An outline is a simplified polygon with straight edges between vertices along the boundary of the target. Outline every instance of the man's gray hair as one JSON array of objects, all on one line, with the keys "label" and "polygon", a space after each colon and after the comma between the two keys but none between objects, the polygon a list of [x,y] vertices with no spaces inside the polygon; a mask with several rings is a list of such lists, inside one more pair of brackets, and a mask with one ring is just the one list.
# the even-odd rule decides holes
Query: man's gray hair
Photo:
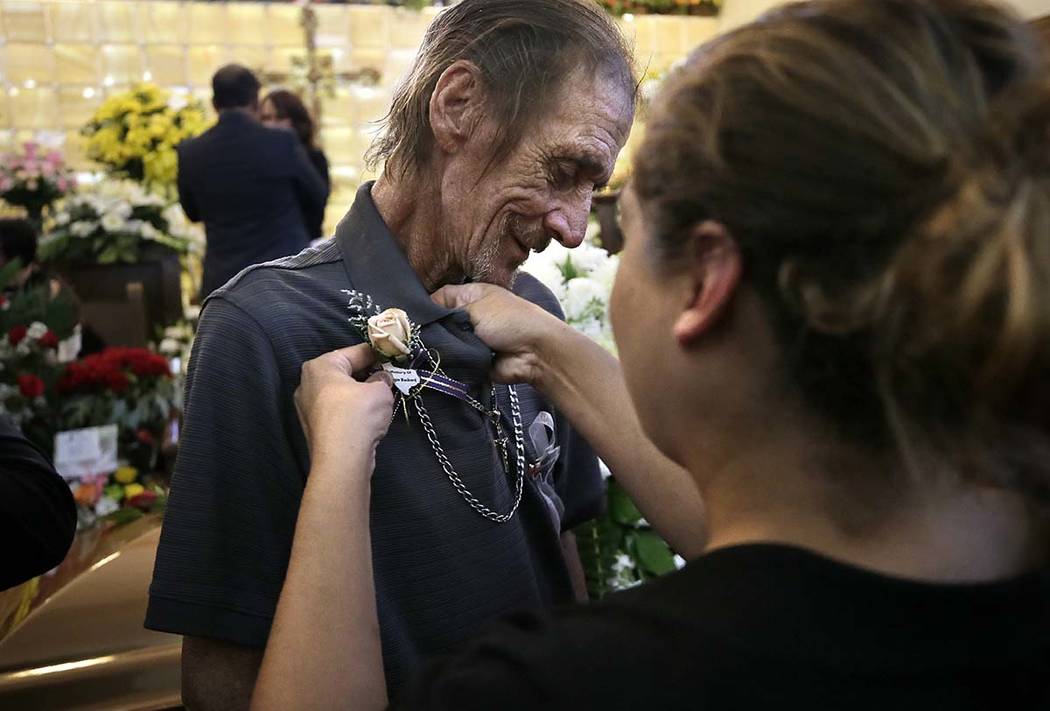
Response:
[{"label": "man's gray hair", "polygon": [[429,101],[441,74],[454,62],[465,59],[479,68],[498,132],[491,164],[510,154],[532,122],[545,116],[563,81],[577,70],[599,73],[622,86],[633,101],[637,87],[631,52],[610,16],[593,0],[464,0],[441,13],[429,27],[410,73],[396,90],[390,111],[383,121],[383,130],[366,155],[370,168],[385,160],[387,168],[401,177],[425,167],[432,151],[433,135],[429,120]]}]

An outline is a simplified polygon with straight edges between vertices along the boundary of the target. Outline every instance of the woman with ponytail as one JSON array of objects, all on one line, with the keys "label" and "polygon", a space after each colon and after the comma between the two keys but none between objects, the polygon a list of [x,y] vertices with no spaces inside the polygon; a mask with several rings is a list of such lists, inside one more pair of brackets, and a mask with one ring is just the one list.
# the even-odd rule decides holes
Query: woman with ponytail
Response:
[{"label": "woman with ponytail", "polygon": [[[476,334],[496,352],[494,376],[504,382],[530,382],[566,414],[613,469],[648,466],[656,493],[668,460],[687,470],[705,501],[707,548],[682,571],[593,605],[546,616],[522,614],[431,667],[394,705],[430,709],[985,709],[1050,708],[1050,201],[1050,82],[1041,49],[1017,17],[984,0],[816,0],[784,7],[699,49],[669,80],[655,103],[622,205],[626,248],[610,304],[620,363],[558,320],[496,287],[477,284],[444,288],[435,299],[470,312]],[[350,415],[327,404],[319,383],[337,383],[373,407],[377,432],[391,415],[382,387],[355,382],[326,355],[305,373],[299,406],[310,431]],[[283,600],[264,665],[297,649],[287,630],[301,623]],[[677,502],[654,495],[637,503],[651,521],[673,522]],[[340,481],[367,488],[368,471],[349,467]],[[368,656],[354,658],[354,674],[376,673]],[[298,547],[291,568],[310,562],[311,549]],[[346,595],[340,614],[362,613]],[[674,524],[660,531],[674,541]]]},{"label": "woman with ponytail", "polygon": [[[260,120],[268,127],[294,131],[310,161],[326,185],[330,187],[329,163],[325,154],[318,144],[318,128],[315,120],[299,96],[288,90],[279,89],[269,92],[260,105]],[[325,205],[320,208],[308,211],[303,215],[311,240],[325,237],[323,225]]]}]

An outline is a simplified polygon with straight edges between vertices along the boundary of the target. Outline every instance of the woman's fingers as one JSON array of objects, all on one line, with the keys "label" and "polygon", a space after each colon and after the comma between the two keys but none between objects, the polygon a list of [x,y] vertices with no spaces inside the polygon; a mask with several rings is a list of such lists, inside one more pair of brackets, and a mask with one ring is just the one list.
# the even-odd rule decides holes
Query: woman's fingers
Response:
[{"label": "woman's fingers", "polygon": [[375,364],[376,360],[375,352],[367,342],[334,351],[321,358],[331,358],[333,363],[337,363],[346,372],[351,375],[361,373]]},{"label": "woman's fingers", "polygon": [[394,382],[392,376],[384,370],[378,370],[370,375],[365,382],[381,382],[388,387],[393,387]]},{"label": "woman's fingers", "polygon": [[470,311],[472,305],[484,298],[490,289],[497,288],[490,285],[478,283],[473,283],[462,285],[450,285],[442,287],[431,295],[432,299],[439,305],[449,309]]}]

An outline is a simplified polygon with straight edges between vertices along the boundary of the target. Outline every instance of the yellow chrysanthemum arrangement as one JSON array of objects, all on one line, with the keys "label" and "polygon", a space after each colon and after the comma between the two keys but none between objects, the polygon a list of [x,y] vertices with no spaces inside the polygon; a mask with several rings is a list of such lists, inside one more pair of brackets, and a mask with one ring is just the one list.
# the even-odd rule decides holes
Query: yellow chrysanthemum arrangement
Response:
[{"label": "yellow chrysanthemum arrangement", "polygon": [[154,84],[140,84],[128,91],[110,96],[105,100],[81,131],[87,140],[87,153],[90,158],[106,166],[112,174],[141,182],[148,188],[168,196],[173,196],[177,172],[177,158],[175,147],[182,141],[198,135],[207,128],[208,123],[202,104],[194,102],[177,109],[169,104],[170,94]]}]

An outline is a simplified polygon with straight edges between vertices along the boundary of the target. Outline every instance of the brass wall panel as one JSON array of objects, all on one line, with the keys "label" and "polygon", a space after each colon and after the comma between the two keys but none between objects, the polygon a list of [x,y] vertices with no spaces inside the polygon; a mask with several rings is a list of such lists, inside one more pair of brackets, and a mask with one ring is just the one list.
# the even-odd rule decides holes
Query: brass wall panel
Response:
[{"label": "brass wall panel", "polygon": [[24,86],[26,82],[39,86],[53,81],[55,68],[54,51],[50,46],[37,44],[23,44],[9,43],[4,47],[5,73],[7,81],[19,86]]},{"label": "brass wall panel", "polygon": [[98,37],[101,42],[124,43],[140,42],[142,38],[142,27],[139,21],[140,9],[149,2],[126,2],[122,0],[103,0],[97,3],[99,33]]},{"label": "brass wall panel", "polygon": [[100,56],[96,45],[90,44],[55,44],[53,49],[55,65],[54,77],[57,82],[64,84],[72,84],[96,86],[101,83],[100,70],[101,65]]},{"label": "brass wall panel", "polygon": [[49,13],[51,20],[52,35],[55,42],[86,43],[96,41],[97,25],[97,7],[94,3],[76,2],[55,2],[50,6]]},{"label": "brass wall panel", "polygon": [[147,45],[145,49],[147,66],[152,75],[152,80],[162,86],[182,86],[188,84],[187,56],[185,48],[180,45]]},{"label": "brass wall panel", "polygon": [[2,14],[2,25],[5,38],[9,42],[24,42],[43,43],[49,41],[50,37],[48,31],[47,6],[41,2],[26,2],[15,0],[5,0],[0,7]]},{"label": "brass wall panel", "polygon": [[139,45],[105,45],[100,50],[100,56],[104,83],[111,85],[132,84],[143,80],[145,69],[143,53]]}]

